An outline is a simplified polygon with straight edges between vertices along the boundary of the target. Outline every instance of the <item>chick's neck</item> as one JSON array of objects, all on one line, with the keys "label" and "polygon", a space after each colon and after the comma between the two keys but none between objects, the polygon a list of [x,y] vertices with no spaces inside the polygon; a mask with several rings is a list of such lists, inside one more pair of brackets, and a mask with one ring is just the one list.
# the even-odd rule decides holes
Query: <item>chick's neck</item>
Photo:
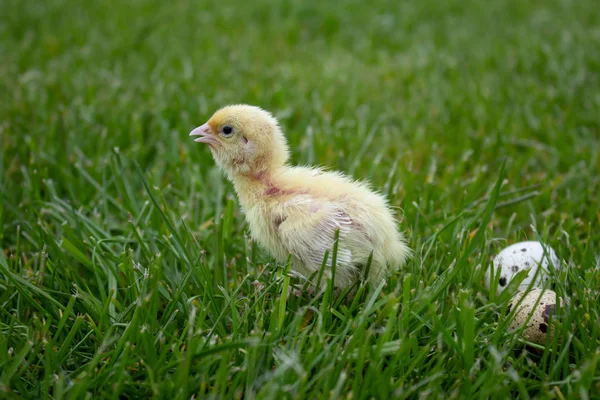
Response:
[{"label": "chick's neck", "polygon": [[247,173],[237,173],[231,175],[231,180],[233,184],[241,205],[244,210],[251,208],[265,202],[268,198],[285,193],[286,191],[277,181],[277,177],[283,173],[288,166],[282,166],[273,170],[257,173],[253,172]]}]

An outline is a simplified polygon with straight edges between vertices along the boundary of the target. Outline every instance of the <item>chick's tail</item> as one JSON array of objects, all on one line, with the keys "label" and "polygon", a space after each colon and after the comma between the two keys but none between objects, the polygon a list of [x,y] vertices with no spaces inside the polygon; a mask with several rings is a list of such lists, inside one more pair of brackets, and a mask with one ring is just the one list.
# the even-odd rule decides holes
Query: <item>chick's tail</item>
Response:
[{"label": "chick's tail", "polygon": [[381,264],[380,270],[378,274],[387,276],[404,266],[412,254],[403,237],[400,233],[396,232],[392,240],[392,238],[383,243],[380,254],[383,256],[380,260],[376,260]]},{"label": "chick's tail", "polygon": [[403,266],[408,260],[411,257],[412,253],[405,240],[403,236],[399,233],[397,233],[395,240],[394,240],[388,244],[388,263],[390,263],[392,268],[397,269]]}]

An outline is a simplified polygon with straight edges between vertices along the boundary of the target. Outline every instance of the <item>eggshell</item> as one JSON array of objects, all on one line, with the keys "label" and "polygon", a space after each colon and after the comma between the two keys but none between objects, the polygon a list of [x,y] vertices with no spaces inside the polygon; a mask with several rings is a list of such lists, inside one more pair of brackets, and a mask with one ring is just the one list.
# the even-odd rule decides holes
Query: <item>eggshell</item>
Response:
[{"label": "eggshell", "polygon": [[557,301],[562,305],[562,300],[558,299],[556,294],[553,290],[535,288],[528,293],[522,292],[518,292],[510,301],[507,311],[507,315],[519,304],[518,308],[509,327],[509,331],[513,331],[526,325],[522,333],[523,338],[529,341],[539,344],[544,344],[548,335],[553,335],[553,327],[548,325],[551,314],[556,319],[556,314]]},{"label": "eggshell", "polygon": [[519,291],[527,288],[536,275],[538,266],[542,267],[533,285],[535,287],[541,287],[544,281],[548,280],[549,263],[556,268],[560,268],[560,262],[553,249],[549,246],[536,241],[527,241],[514,244],[501,251],[493,260],[493,264],[486,272],[485,282],[488,289],[491,288],[492,277],[498,280],[497,287],[497,292],[500,293],[505,290],[509,283],[517,273],[523,270],[529,270],[528,274],[518,287]]}]

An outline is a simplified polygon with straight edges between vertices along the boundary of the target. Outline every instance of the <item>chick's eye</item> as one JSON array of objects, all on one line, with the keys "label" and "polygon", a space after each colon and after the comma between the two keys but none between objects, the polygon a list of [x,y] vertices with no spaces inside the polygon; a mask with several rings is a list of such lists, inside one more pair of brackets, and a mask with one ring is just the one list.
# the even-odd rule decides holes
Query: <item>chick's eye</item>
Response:
[{"label": "chick's eye", "polygon": [[233,134],[233,128],[230,126],[227,125],[222,128],[222,131],[225,136],[229,136]]}]

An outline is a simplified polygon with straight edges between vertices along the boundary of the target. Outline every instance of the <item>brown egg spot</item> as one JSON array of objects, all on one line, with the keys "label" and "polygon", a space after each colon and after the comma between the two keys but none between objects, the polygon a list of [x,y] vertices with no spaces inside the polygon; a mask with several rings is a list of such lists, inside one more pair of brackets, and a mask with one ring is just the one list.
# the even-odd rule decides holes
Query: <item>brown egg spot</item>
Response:
[{"label": "brown egg spot", "polygon": [[546,333],[547,331],[548,325],[545,323],[540,323],[539,325],[539,329],[542,333]]},{"label": "brown egg spot", "polygon": [[550,315],[555,315],[556,313],[556,305],[554,304],[548,304],[550,305],[546,305],[543,311],[543,318],[546,323],[548,322]]}]

